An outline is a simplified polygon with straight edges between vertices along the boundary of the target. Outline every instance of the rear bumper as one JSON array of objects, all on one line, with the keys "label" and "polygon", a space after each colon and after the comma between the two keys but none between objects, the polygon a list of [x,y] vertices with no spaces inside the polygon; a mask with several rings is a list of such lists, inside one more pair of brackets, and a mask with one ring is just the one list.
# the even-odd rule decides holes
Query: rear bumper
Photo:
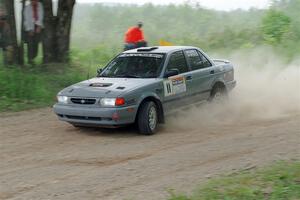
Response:
[{"label": "rear bumper", "polygon": [[100,126],[109,127],[120,126],[128,124],[134,123],[137,110],[136,106],[132,106],[117,108],[100,108],[96,107],[78,106],[58,104],[55,104],[53,107],[54,112],[58,115],[59,120],[68,122],[74,124],[78,124],[88,126]]},{"label": "rear bumper", "polygon": [[230,81],[226,83],[226,87],[227,91],[230,91],[234,89],[237,83],[236,80],[232,80],[234,81]]}]

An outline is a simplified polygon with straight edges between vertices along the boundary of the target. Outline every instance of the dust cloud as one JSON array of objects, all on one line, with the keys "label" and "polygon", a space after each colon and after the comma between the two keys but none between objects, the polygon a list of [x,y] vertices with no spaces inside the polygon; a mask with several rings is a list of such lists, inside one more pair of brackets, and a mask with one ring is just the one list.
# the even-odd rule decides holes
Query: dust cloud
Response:
[{"label": "dust cloud", "polygon": [[197,106],[193,106],[187,110],[177,113],[176,117],[167,118],[167,123],[172,125],[173,128],[182,129],[194,129],[205,126],[211,126],[231,124],[245,121],[274,120],[287,116],[293,116],[298,117],[300,122],[300,60],[295,60],[287,64],[280,60],[269,48],[262,48],[247,52],[238,52],[226,57],[235,65],[235,78],[237,81],[237,86],[229,95],[229,101],[226,101],[219,105],[207,103]]}]

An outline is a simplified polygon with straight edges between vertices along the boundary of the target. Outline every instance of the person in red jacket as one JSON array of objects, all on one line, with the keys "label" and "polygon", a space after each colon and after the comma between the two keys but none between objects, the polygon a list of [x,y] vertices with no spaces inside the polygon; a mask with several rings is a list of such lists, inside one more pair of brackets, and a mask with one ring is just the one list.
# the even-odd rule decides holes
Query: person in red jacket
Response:
[{"label": "person in red jacket", "polygon": [[142,28],[143,24],[142,22],[138,22],[137,26],[131,27],[129,28],[125,34],[125,46],[124,50],[127,50],[141,47],[145,47],[147,46],[147,42],[145,41],[144,34]]}]

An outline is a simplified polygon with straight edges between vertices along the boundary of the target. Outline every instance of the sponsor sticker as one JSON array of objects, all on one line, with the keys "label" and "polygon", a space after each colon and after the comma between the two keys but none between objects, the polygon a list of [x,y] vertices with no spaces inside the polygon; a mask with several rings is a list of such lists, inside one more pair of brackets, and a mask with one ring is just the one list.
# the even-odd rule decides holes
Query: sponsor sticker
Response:
[{"label": "sponsor sticker", "polygon": [[163,58],[164,55],[162,54],[146,53],[124,53],[126,54],[122,54],[118,57],[146,57],[159,58]]},{"label": "sponsor sticker", "polygon": [[167,79],[169,80],[164,81],[164,92],[166,97],[169,96],[178,94],[186,92],[186,85],[185,78],[182,76],[176,76],[178,77],[174,77]]}]

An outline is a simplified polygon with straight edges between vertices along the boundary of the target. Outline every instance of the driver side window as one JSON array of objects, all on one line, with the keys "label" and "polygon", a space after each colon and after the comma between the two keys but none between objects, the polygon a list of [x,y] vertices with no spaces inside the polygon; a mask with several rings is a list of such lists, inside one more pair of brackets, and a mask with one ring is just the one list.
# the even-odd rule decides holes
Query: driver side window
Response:
[{"label": "driver side window", "polygon": [[167,66],[166,71],[168,71],[172,70],[177,69],[179,74],[184,73],[188,71],[189,71],[185,58],[183,51],[179,51],[175,52],[171,55]]}]

